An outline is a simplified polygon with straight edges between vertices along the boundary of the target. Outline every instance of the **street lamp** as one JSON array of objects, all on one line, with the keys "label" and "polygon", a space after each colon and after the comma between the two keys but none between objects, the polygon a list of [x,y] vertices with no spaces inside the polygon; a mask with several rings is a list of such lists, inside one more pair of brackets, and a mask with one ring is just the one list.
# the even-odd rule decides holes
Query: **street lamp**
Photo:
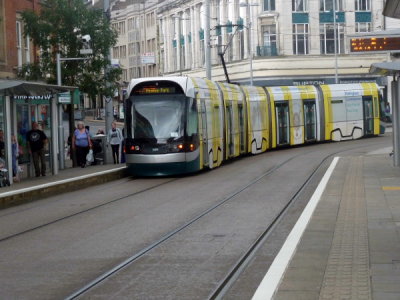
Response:
[{"label": "street lamp", "polygon": [[250,85],[253,85],[253,77],[252,58],[253,54],[252,51],[252,47],[251,28],[252,24],[251,19],[251,12],[250,7],[252,6],[256,6],[260,5],[258,3],[254,3],[240,2],[239,5],[241,7],[246,7],[247,28],[248,32],[248,53],[249,57],[250,75]]}]

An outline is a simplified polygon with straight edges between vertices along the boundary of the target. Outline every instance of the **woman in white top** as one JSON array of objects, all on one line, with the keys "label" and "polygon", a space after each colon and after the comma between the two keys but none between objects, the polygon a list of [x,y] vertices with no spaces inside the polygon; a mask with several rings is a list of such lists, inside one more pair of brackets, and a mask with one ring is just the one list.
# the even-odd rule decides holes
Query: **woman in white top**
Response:
[{"label": "woman in white top", "polygon": [[120,129],[116,127],[116,121],[112,122],[112,127],[109,131],[107,135],[107,142],[111,145],[114,163],[114,164],[118,164],[119,162],[119,149],[121,142],[122,144],[123,138],[122,133]]}]

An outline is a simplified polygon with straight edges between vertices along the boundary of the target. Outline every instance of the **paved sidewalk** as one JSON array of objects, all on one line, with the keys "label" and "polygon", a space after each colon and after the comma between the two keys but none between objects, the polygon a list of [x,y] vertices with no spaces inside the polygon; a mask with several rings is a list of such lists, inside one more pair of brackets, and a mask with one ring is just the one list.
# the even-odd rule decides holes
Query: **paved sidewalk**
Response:
[{"label": "paved sidewalk", "polygon": [[120,164],[116,165],[112,164],[107,164],[105,165],[100,165],[90,166],[83,168],[69,168],[59,171],[59,174],[55,175],[48,175],[44,177],[36,177],[25,179],[20,182],[16,182],[9,187],[0,188],[0,210],[15,205],[21,204],[70,191],[118,179],[125,176],[125,164]]},{"label": "paved sidewalk", "polygon": [[392,167],[392,159],[386,154],[373,154],[359,157],[344,157],[340,159],[291,261],[276,293],[274,299],[400,299],[400,169]]}]

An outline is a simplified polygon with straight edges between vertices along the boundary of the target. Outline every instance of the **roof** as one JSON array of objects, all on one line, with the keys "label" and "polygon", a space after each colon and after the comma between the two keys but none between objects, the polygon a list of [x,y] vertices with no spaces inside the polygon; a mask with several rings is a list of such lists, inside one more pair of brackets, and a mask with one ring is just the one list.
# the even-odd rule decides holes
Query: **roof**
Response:
[{"label": "roof", "polygon": [[380,63],[373,63],[371,66],[369,71],[371,74],[375,74],[384,76],[388,76],[395,75],[400,73],[400,62],[382,62]]},{"label": "roof", "polygon": [[0,95],[17,95],[36,96],[48,94],[56,94],[61,92],[65,92],[77,89],[76,87],[51,85],[44,83],[36,82],[32,82],[16,80],[10,80],[0,79]]}]

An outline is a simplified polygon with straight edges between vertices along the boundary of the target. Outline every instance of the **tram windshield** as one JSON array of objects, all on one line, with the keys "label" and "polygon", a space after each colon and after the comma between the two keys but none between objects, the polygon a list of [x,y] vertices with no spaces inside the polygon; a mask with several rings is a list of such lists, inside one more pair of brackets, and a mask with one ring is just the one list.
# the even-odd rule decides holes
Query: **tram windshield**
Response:
[{"label": "tram windshield", "polygon": [[180,139],[184,136],[185,114],[185,96],[181,95],[170,95],[155,96],[155,95],[133,97],[132,106],[132,121],[133,127],[132,138],[139,139],[155,139],[159,142],[169,142]]}]

